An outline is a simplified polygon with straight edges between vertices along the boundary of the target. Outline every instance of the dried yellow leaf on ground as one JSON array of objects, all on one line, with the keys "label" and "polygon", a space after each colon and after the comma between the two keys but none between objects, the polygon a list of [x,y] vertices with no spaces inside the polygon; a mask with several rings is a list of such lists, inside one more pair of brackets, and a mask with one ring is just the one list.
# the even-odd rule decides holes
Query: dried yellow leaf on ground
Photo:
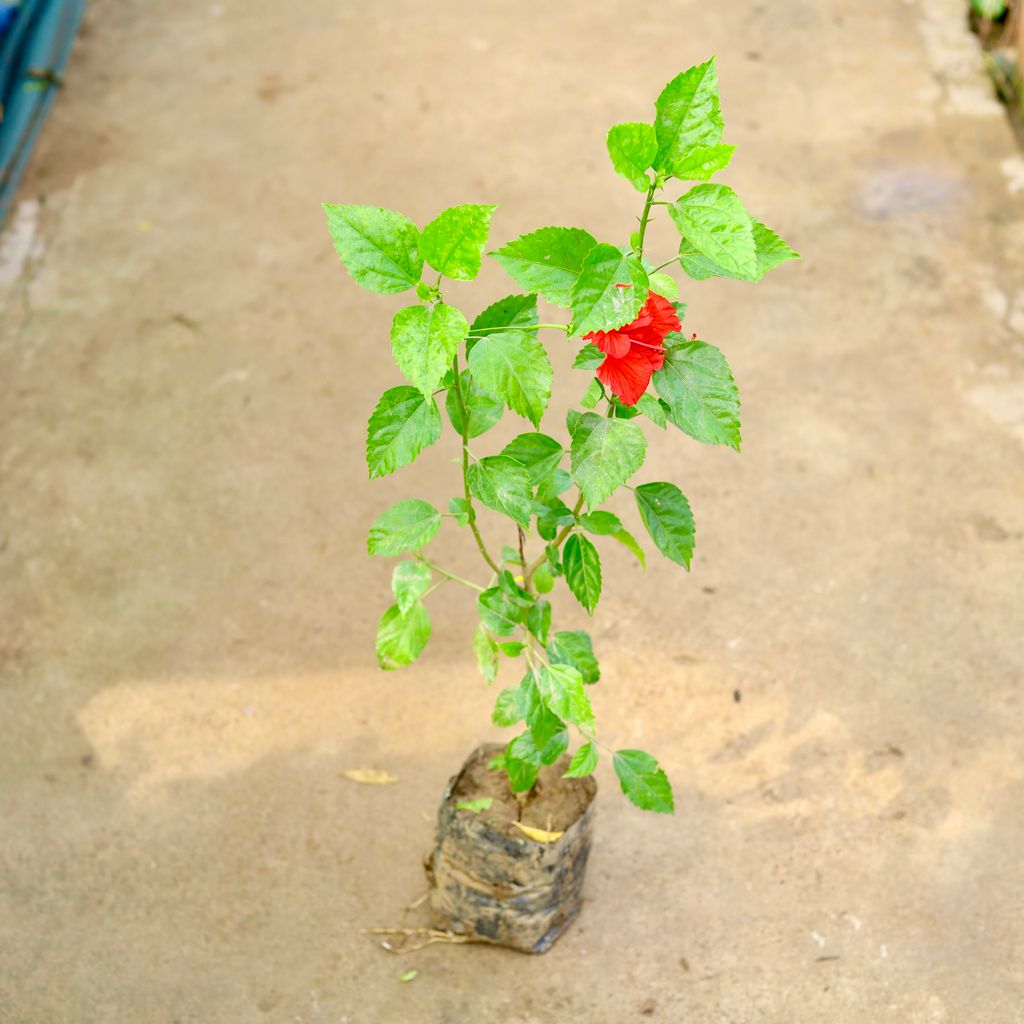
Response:
[{"label": "dried yellow leaf on ground", "polygon": [[343,771],[343,775],[350,780],[359,783],[369,785],[388,785],[397,783],[399,778],[385,770],[358,768]]},{"label": "dried yellow leaf on ground", "polygon": [[523,825],[519,822],[514,822],[515,826],[521,830],[527,837],[541,843],[553,843],[564,835],[564,831],[548,831]]}]

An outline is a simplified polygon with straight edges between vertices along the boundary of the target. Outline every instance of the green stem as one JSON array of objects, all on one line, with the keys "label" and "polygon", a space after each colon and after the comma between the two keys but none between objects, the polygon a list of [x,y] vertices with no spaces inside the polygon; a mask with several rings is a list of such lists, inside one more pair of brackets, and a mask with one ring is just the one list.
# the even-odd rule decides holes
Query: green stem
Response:
[{"label": "green stem", "polygon": [[679,257],[678,255],[653,268],[655,269],[651,273],[655,273],[672,264],[678,261]]},{"label": "green stem", "polygon": [[642,258],[645,235],[648,223],[656,189],[656,184],[652,183],[648,191],[640,223],[638,235],[637,256]]},{"label": "green stem", "polygon": [[422,556],[418,556],[418,560],[429,567],[432,570],[445,577],[445,581],[449,580],[460,583],[472,589],[482,592],[485,588],[477,584],[449,572]]},{"label": "green stem", "polygon": [[454,379],[453,387],[455,388],[461,412],[462,464],[462,473],[468,521],[480,552],[486,563],[495,573],[500,574],[500,568],[488,552],[476,522],[476,514],[472,499],[468,478],[469,458],[468,440],[469,422],[469,412],[461,387],[461,378],[457,353],[452,364]]},{"label": "green stem", "polygon": [[564,333],[568,333],[568,325],[558,324],[528,324],[521,327],[516,327],[512,326],[501,328],[485,328],[468,331],[468,336],[484,336],[497,333],[519,333],[542,329],[553,329],[558,330]]}]

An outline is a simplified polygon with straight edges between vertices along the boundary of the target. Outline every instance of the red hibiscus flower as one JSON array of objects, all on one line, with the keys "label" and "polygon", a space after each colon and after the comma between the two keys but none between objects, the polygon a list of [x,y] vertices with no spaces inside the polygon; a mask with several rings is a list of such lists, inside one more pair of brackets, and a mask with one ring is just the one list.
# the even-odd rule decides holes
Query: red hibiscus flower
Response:
[{"label": "red hibiscus flower", "polygon": [[606,357],[597,370],[598,379],[625,405],[633,407],[646,390],[653,373],[664,364],[663,340],[669,332],[681,330],[680,320],[671,303],[661,296],[649,291],[648,298],[634,321],[611,332],[596,331],[583,336],[584,340],[592,342]]}]

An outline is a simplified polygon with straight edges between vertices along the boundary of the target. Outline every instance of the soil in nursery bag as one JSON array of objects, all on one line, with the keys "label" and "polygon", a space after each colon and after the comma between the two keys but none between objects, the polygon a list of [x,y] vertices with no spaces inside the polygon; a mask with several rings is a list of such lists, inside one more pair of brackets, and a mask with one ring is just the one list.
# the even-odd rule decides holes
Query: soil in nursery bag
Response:
[{"label": "soil in nursery bag", "polygon": [[[564,779],[569,757],[542,768],[534,788],[521,800],[510,790],[506,773],[489,767],[491,760],[505,749],[499,744],[479,746],[449,783],[439,811],[436,844],[425,863],[430,889],[430,906],[434,927],[533,953],[544,953],[572,921],[580,907],[585,867],[590,848],[596,783],[593,778]],[[489,798],[490,805],[478,810],[457,806],[469,802],[478,807]]]}]

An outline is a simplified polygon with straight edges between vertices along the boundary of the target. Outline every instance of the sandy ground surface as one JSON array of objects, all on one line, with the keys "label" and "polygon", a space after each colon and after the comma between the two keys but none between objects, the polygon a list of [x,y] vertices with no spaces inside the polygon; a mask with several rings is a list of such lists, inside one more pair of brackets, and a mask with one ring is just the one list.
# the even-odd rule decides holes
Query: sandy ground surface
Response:
[{"label": "sandy ground surface", "polygon": [[[2,346],[0,790],[0,1020],[7,1024],[551,1024],[649,1019],[694,1024],[861,1022],[1015,1024],[1024,1020],[1024,601],[1024,165],[984,84],[958,0],[732,3],[388,3],[95,0],[7,238]],[[388,601],[389,564],[364,557],[364,530],[383,507],[412,492],[440,504],[457,491],[457,467],[435,457],[384,481],[367,482],[361,453],[365,419],[381,389],[398,382],[385,342],[393,301],[357,289],[338,266],[322,223],[321,200],[384,203],[423,223],[450,202],[499,202],[494,239],[553,221],[620,238],[639,197],[606,166],[602,132],[615,121],[648,117],[662,83],[712,52],[719,54],[728,139],[741,147],[724,179],[806,256],[752,287],[723,281],[686,289],[692,328],[726,350],[744,392],[743,456],[666,435],[652,447],[644,477],[680,480],[698,514],[698,553],[691,576],[661,561],[643,579],[625,551],[606,553],[607,590],[594,633],[606,672],[594,699],[608,740],[655,750],[677,784],[676,817],[642,815],[618,796],[607,764],[600,768],[599,829],[579,923],[546,958],[481,947],[434,947],[401,959],[383,952],[359,929],[396,923],[402,906],[419,895],[432,817],[448,775],[479,741],[501,735],[486,724],[492,699],[467,651],[473,609],[462,593],[438,592],[434,640],[417,668],[383,675],[372,664],[374,622]],[[472,312],[512,289],[495,266],[454,298]],[[401,781],[388,789],[357,786],[341,774],[360,765],[391,770]],[[479,572],[452,528],[438,555],[455,569]],[[671,226],[654,223],[654,252],[670,250]],[[570,598],[561,598],[562,623],[582,624]]]}]

